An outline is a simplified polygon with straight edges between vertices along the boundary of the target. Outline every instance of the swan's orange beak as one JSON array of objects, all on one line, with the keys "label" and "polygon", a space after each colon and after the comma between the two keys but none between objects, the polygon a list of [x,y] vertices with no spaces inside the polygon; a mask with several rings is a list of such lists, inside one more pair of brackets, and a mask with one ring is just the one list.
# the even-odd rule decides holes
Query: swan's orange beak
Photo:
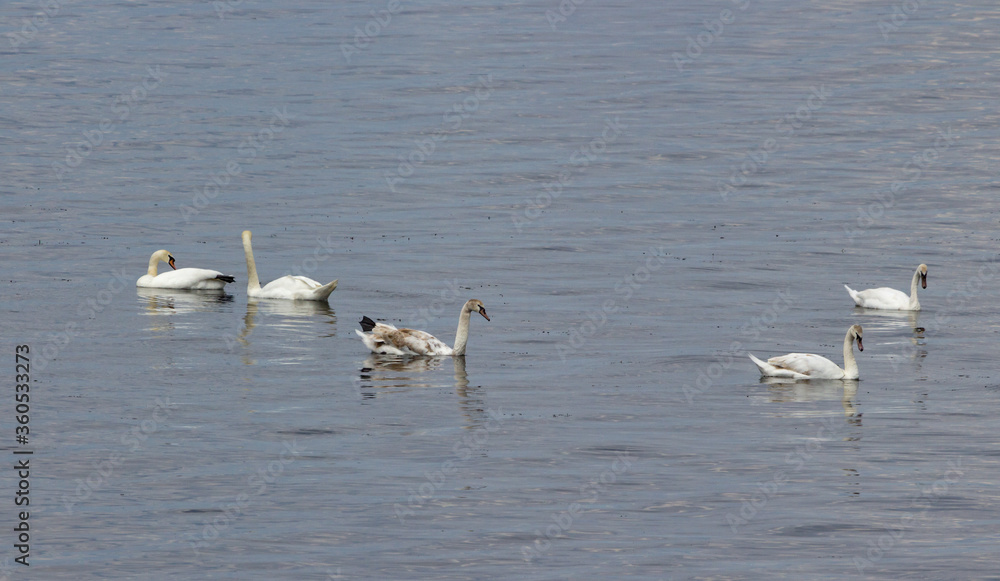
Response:
[{"label": "swan's orange beak", "polygon": [[173,269],[176,270],[175,261],[174,257],[170,256],[168,262],[169,266]]},{"label": "swan's orange beak", "polygon": [[921,276],[922,288],[926,289],[927,287],[927,275],[925,274],[921,274]]},{"label": "swan's orange beak", "polygon": [[857,339],[857,340],[859,351],[863,351],[864,350],[862,341],[862,337],[858,336]]},{"label": "swan's orange beak", "polygon": [[479,312],[487,321],[490,321],[490,317],[488,316],[484,307],[480,307]]}]

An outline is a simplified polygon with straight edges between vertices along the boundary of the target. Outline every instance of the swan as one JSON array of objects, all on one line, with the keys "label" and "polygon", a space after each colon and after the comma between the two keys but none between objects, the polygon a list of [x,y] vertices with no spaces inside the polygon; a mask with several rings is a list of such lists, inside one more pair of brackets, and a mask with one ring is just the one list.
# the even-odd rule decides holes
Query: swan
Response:
[{"label": "swan", "polygon": [[454,348],[450,347],[440,340],[426,332],[407,328],[399,329],[388,323],[377,323],[365,315],[360,322],[363,331],[355,330],[365,344],[373,353],[402,356],[464,356],[466,351],[471,313],[477,312],[489,321],[489,317],[482,302],[474,298],[465,303],[461,309]]},{"label": "swan", "polygon": [[921,307],[917,297],[917,285],[919,281],[926,290],[927,268],[926,264],[920,264],[913,275],[909,297],[901,291],[886,287],[856,291],[845,285],[845,287],[857,306],[876,309],[919,311]]},{"label": "swan", "polygon": [[[166,250],[161,249],[152,254],[149,261],[147,273],[138,279],[136,283],[136,287],[170,289],[203,290],[219,290],[224,288],[225,284],[234,282],[234,277],[214,270],[191,268],[176,269],[174,257]],[[167,262],[173,270],[162,274],[156,274],[159,261]]]},{"label": "swan", "polygon": [[252,236],[251,231],[247,230],[242,233],[242,240],[246,257],[248,278],[247,293],[249,297],[274,299],[297,300],[326,301],[337,286],[338,280],[333,281],[325,285],[305,276],[286,275],[269,283],[261,288],[252,251],[251,240]]},{"label": "swan", "polygon": [[853,380],[859,378],[859,372],[853,351],[853,342],[856,337],[859,351],[863,351],[863,345],[862,340],[863,330],[860,325],[852,325],[845,336],[843,349],[845,365],[844,370],[828,359],[818,355],[803,353],[794,353],[770,358],[767,362],[761,361],[752,354],[748,353],[749,357],[759,369],[763,377],[786,377],[796,379],[844,379]]}]

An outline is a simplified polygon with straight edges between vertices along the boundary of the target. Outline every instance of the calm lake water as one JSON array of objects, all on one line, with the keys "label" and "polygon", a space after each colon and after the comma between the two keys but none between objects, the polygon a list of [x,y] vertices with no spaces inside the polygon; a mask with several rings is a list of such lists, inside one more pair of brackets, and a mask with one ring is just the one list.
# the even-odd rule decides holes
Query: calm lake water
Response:
[{"label": "calm lake water", "polygon": [[[12,386],[16,345],[31,346],[30,443],[15,443],[13,389],[0,407],[9,466],[30,448],[30,569],[17,563],[15,471],[3,472],[3,578],[62,579],[926,579],[995,578],[1000,516],[996,407],[1000,404],[998,281],[1000,120],[995,72],[1000,8],[989,2],[601,2],[225,2],[5,2],[0,9],[0,99],[2,328]],[[362,315],[427,330],[451,343],[459,307],[468,297],[482,300],[493,320],[474,319],[466,360],[373,359],[353,332]],[[865,326],[860,382],[763,383],[747,356],[813,351],[842,364],[842,337],[852,323]],[[251,229],[262,280],[294,272],[340,284],[325,306],[248,300],[240,231]],[[212,268],[237,277],[223,294],[134,289],[152,251],[168,248],[181,266]],[[905,289],[920,262],[930,268],[918,315],[857,310],[842,285]]]}]

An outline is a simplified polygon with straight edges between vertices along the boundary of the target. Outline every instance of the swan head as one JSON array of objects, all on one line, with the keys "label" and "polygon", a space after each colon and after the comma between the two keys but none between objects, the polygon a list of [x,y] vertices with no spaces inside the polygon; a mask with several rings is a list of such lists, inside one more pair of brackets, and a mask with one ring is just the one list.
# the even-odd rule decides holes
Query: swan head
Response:
[{"label": "swan head", "polygon": [[917,270],[920,275],[921,280],[922,288],[927,289],[927,273],[928,269],[926,264],[920,264]]},{"label": "swan head", "polygon": [[863,337],[863,330],[861,325],[854,324],[850,329],[850,331],[853,337],[856,338],[859,351],[863,351],[864,350],[862,341]]},{"label": "swan head", "polygon": [[162,250],[155,251],[151,258],[157,261],[167,262],[172,269],[176,270],[175,261],[174,257],[166,250]]},{"label": "swan head", "polygon": [[475,299],[471,299],[465,303],[464,310],[470,312],[477,312],[480,314],[488,321],[491,320],[487,313],[483,304],[480,300]]}]

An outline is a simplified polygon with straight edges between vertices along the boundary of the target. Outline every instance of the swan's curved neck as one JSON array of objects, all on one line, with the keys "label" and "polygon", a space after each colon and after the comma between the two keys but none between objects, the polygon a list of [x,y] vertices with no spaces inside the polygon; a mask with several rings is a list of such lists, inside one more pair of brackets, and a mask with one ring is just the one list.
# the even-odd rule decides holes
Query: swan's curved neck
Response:
[{"label": "swan's curved neck", "polygon": [[248,286],[247,284],[248,291],[258,291],[261,289],[252,250],[250,236],[243,236],[243,243],[247,266]]},{"label": "swan's curved neck", "polygon": [[921,278],[921,274],[919,268],[915,272],[911,281],[910,304],[911,310],[916,310],[919,306],[918,295],[917,297],[918,289],[918,285]]},{"label": "swan's curved neck", "polygon": [[155,254],[150,257],[147,271],[147,275],[153,277],[157,277],[158,263],[160,260],[158,256]]},{"label": "swan's curved neck", "polygon": [[859,371],[853,350],[853,341],[854,337],[850,328],[845,337],[843,350],[845,366],[844,370],[846,379],[857,379],[859,376]]},{"label": "swan's curved neck", "polygon": [[453,355],[460,356],[465,355],[468,338],[471,312],[463,306],[460,315],[453,351]]}]

